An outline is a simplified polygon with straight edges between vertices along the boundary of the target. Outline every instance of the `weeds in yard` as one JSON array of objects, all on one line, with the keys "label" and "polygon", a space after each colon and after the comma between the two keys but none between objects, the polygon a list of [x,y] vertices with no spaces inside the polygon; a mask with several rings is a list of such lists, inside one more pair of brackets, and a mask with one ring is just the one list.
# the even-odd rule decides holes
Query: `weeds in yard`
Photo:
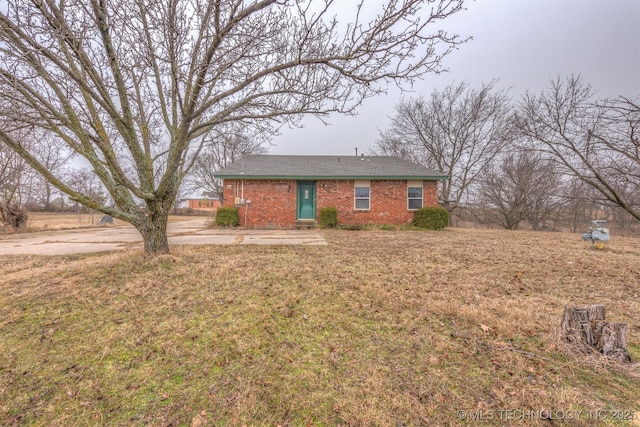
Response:
[{"label": "weeds in yard", "polygon": [[[617,239],[606,251],[591,251],[576,235],[451,229],[444,232],[322,230],[330,246],[241,246],[175,247],[171,255],[149,258],[135,251],[65,257],[0,256],[0,425],[214,425],[218,426],[275,425],[415,426],[465,424],[457,412],[512,410],[640,410],[640,383],[633,370],[626,373],[574,359],[559,347],[554,336],[565,305],[605,304],[608,318],[629,322],[629,354],[637,356],[640,343],[640,279],[638,239]],[[506,425],[497,416],[485,425]],[[533,419],[530,425],[546,425],[550,421]],[[572,425],[592,425],[585,418]]]}]

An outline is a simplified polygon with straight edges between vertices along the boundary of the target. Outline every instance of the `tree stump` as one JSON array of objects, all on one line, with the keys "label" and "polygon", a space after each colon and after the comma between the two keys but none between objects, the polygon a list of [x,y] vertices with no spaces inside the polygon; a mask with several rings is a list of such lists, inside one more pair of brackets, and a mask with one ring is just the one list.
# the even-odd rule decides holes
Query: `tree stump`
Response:
[{"label": "tree stump", "polygon": [[14,230],[18,230],[26,226],[28,215],[26,208],[16,203],[8,203],[6,204],[0,204],[0,223],[5,223],[11,226]]},{"label": "tree stump", "polygon": [[605,322],[605,308],[601,305],[592,305],[586,308],[565,307],[561,327],[561,338],[576,347],[581,351],[587,353],[596,351],[601,354],[612,358],[624,363],[631,361],[626,349],[626,339],[628,323]]}]

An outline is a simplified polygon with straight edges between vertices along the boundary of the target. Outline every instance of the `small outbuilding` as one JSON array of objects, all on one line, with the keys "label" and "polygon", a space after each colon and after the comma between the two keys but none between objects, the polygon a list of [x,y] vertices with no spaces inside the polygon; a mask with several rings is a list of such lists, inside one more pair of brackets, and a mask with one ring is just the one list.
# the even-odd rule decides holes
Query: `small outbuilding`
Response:
[{"label": "small outbuilding", "polygon": [[252,228],[291,228],[315,224],[320,210],[325,207],[335,207],[338,212],[339,224],[357,225],[366,224],[407,224],[413,219],[414,211],[420,208],[438,205],[438,181],[449,179],[444,174],[398,157],[388,156],[313,156],[247,155],[218,172],[217,177],[223,179],[224,206],[235,206],[239,207],[240,225]]},{"label": "small outbuilding", "polygon": [[221,205],[221,201],[217,193],[210,191],[203,191],[200,197],[196,197],[184,199],[187,203],[187,208],[198,210],[213,210],[218,209]]}]

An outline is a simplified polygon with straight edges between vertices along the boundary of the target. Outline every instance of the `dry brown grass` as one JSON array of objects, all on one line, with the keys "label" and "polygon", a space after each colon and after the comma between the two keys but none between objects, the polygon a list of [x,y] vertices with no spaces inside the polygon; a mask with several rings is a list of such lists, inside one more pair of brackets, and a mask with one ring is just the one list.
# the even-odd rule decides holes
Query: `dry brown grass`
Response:
[{"label": "dry brown grass", "polygon": [[[633,411],[640,416],[640,384],[635,367],[622,372],[602,361],[582,360],[565,353],[554,338],[565,305],[605,304],[608,320],[630,322],[628,345],[634,361],[640,360],[640,239],[615,238],[605,251],[592,250],[577,234],[562,234],[453,229],[442,232],[396,231],[322,231],[330,246],[222,246],[174,248],[172,255],[150,258],[134,251],[67,257],[0,257],[0,424],[59,425],[213,425],[217,426],[280,425],[418,426],[423,425],[522,425],[522,420],[500,419],[500,411],[583,411],[583,418],[564,425],[594,425],[586,411]],[[563,425],[562,421],[531,419],[524,425]],[[459,410],[469,417],[484,415],[480,422],[459,419]]]},{"label": "dry brown grass", "polygon": [[[103,215],[102,213],[76,213],[38,212],[29,212],[27,224],[25,228],[17,232],[19,233],[25,233],[54,230],[63,230],[98,227],[99,222]],[[170,222],[185,220],[194,219],[194,216],[182,216],[172,215],[169,219]],[[105,225],[108,226],[124,226],[130,224],[113,217],[113,225]],[[17,231],[6,229],[0,229],[0,235],[8,233],[14,234]]]},{"label": "dry brown grass", "polygon": [[[59,230],[83,228],[96,227],[104,214],[98,213],[67,213],[45,212],[30,212],[25,232],[43,231],[48,230]],[[125,225],[126,223],[114,218],[114,225]]]}]

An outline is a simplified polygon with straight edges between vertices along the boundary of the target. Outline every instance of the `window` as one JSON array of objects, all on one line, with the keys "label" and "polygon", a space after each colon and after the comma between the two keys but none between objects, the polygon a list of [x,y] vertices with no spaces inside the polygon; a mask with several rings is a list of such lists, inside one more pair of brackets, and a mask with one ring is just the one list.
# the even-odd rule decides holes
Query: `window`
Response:
[{"label": "window", "polygon": [[408,210],[415,210],[419,209],[423,207],[423,187],[421,181],[409,181],[408,184],[407,190]]},{"label": "window", "polygon": [[370,210],[370,181],[355,181],[354,185],[355,203],[355,210]]}]

